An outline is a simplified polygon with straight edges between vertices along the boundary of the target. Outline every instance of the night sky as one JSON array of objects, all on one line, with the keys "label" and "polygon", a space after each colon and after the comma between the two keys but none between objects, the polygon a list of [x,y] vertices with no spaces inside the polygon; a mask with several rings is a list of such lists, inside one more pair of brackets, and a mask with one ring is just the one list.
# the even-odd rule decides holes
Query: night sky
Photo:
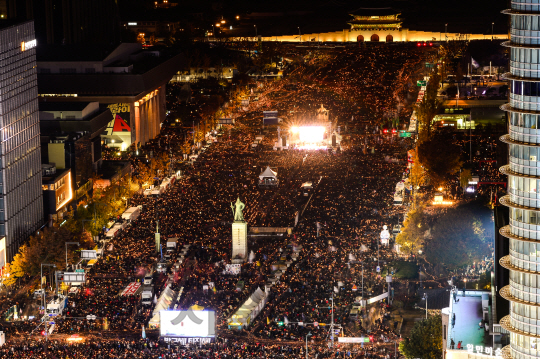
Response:
[{"label": "night sky", "polygon": [[508,7],[508,0],[461,0],[445,1],[423,0],[374,0],[370,1],[346,0],[266,0],[262,1],[246,0],[207,0],[191,1],[173,0],[179,3],[175,9],[153,11],[153,0],[118,0],[122,16],[126,20],[142,20],[151,17],[172,20],[193,19],[193,13],[200,13],[199,18],[211,23],[222,16],[228,19],[240,14],[244,19],[253,13],[272,13],[279,12],[285,15],[279,18],[263,19],[259,18],[255,20],[261,35],[276,35],[297,32],[297,27],[301,27],[303,32],[338,31],[348,27],[347,22],[350,18],[349,12],[360,7],[381,7],[390,6],[400,10],[404,21],[404,27],[415,30],[436,31],[444,31],[444,24],[448,23],[448,32],[471,33],[491,33],[491,23],[495,22],[494,33],[508,33],[508,16],[501,14],[501,10]]}]

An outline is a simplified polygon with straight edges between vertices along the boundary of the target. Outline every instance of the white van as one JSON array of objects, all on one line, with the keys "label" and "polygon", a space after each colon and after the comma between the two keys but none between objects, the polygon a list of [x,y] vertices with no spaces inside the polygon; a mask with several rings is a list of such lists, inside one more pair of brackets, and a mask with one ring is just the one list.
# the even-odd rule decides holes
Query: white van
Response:
[{"label": "white van", "polygon": [[145,275],[143,282],[144,285],[151,285],[153,281],[153,277],[154,271],[152,270]]}]

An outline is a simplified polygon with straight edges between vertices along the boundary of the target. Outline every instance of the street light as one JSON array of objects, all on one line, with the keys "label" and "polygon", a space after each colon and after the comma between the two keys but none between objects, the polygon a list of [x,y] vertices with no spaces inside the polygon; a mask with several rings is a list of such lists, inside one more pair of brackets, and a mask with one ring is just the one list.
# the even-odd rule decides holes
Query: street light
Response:
[{"label": "street light", "polygon": [[427,293],[424,293],[423,298],[425,300],[426,306],[426,321],[427,319],[428,310],[427,305],[427,301],[428,297]]},{"label": "street light", "polygon": [[301,34],[300,27],[298,27],[299,33],[299,42],[302,42]]},{"label": "street light", "polygon": [[[68,245],[73,244],[77,244],[75,245],[80,246],[80,243],[78,242],[65,242],[66,258],[66,264],[65,269],[67,272],[68,264],[67,249]],[[84,223],[83,224],[84,226]]]},{"label": "street light", "polygon": [[310,333],[312,332],[308,332],[308,334],[306,336],[306,359],[308,359],[308,337],[313,335]]},{"label": "street light", "polygon": [[491,40],[493,41],[494,29],[493,31],[494,27],[494,22],[492,22],[492,36]]},{"label": "street light", "polygon": [[[40,286],[42,298],[42,306],[44,309],[45,316],[47,315],[46,304],[46,295],[44,290],[43,289],[43,266],[53,267],[56,268],[56,265],[54,264],[41,263],[41,267]],[[46,341],[48,341],[47,319],[45,319],[45,333]]]},{"label": "street light", "polygon": [[447,29],[447,25],[448,25],[446,22],[445,27],[445,38],[447,42],[448,40]]},{"label": "street light", "polygon": [[258,36],[257,31],[257,27],[255,24],[254,26],[256,34],[256,39]]}]

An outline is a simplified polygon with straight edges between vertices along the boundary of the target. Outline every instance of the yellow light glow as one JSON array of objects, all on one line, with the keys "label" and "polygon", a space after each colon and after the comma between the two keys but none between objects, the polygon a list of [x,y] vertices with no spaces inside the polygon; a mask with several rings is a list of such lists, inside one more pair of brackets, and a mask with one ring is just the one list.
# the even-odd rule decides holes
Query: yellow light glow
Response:
[{"label": "yellow light glow", "polygon": [[219,27],[220,27],[220,25],[222,24],[218,23],[214,26]]},{"label": "yellow light glow", "polygon": [[299,133],[299,128],[297,126],[293,126],[291,129],[291,131],[294,135],[295,134]]},{"label": "yellow light glow", "polygon": [[300,126],[299,129],[300,141],[305,142],[313,143],[315,142],[319,142],[323,141],[324,131],[325,133],[325,127],[321,126]]},{"label": "yellow light glow", "polygon": [[224,24],[225,22],[225,20],[221,20],[221,24]]},{"label": "yellow light glow", "polygon": [[239,20],[239,16],[237,14],[236,19]]},{"label": "yellow light glow", "polygon": [[75,342],[79,342],[85,340],[81,337],[69,337],[65,339],[67,340],[65,341]]},{"label": "yellow light glow", "polygon": [[70,201],[73,197],[72,188],[71,175],[71,171],[70,171],[67,176],[68,194],[68,195],[64,201],[57,205],[56,210],[57,211]]}]

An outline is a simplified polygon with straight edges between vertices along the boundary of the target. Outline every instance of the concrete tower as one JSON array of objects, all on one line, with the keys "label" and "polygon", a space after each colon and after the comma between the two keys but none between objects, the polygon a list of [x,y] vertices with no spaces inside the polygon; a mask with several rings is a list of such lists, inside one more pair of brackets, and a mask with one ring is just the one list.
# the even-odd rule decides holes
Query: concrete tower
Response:
[{"label": "concrete tower", "polygon": [[528,359],[540,357],[540,194],[540,95],[540,5],[539,1],[521,0],[512,0],[510,9],[502,11],[511,16],[510,41],[503,43],[510,51],[510,72],[504,75],[509,81],[510,91],[509,102],[501,107],[509,114],[509,134],[502,136],[501,141],[509,145],[509,164],[501,167],[500,171],[508,176],[508,194],[501,199],[501,203],[510,209],[509,225],[501,228],[500,233],[509,240],[509,255],[500,258],[500,264],[509,270],[509,284],[498,291],[500,295],[510,301],[510,315],[503,317],[500,321],[501,326],[510,333],[510,345],[503,348],[503,357],[508,358]]}]

